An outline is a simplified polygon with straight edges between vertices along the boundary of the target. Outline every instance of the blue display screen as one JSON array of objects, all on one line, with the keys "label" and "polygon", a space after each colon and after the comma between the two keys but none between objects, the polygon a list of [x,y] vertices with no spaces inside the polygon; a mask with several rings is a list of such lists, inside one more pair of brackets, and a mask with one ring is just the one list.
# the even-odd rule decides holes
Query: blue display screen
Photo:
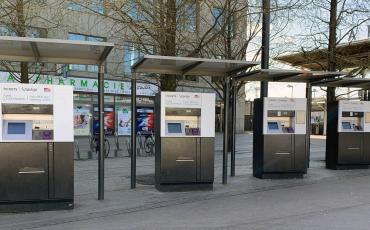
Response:
[{"label": "blue display screen", "polygon": [[278,123],[276,122],[268,122],[268,129],[271,130],[278,130],[279,128],[278,127]]},{"label": "blue display screen", "polygon": [[182,133],[181,124],[182,123],[170,123],[166,124],[168,125],[168,133]]},{"label": "blue display screen", "polygon": [[26,130],[26,124],[21,122],[9,122],[8,124],[8,128],[7,133],[10,134],[25,134]]},{"label": "blue display screen", "polygon": [[342,125],[343,129],[352,129],[351,123],[349,122],[342,122]]}]

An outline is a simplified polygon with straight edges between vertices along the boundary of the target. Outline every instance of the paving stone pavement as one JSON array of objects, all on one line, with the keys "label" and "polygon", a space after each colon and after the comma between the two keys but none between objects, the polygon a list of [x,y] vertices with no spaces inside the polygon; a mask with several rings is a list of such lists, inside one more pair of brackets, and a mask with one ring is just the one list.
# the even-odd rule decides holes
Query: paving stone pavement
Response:
[{"label": "paving stone pavement", "polygon": [[[269,179],[263,180],[252,177],[252,133],[237,135],[236,177],[230,177],[227,185],[221,185],[222,165],[222,135],[216,135],[215,176],[215,182],[213,191],[173,192],[162,193],[157,191],[150,183],[138,184],[137,188],[133,190],[129,189],[130,159],[126,157],[122,158],[111,158],[106,160],[105,201],[97,201],[97,160],[75,161],[75,209],[67,211],[58,211],[12,214],[0,214],[0,229],[370,229],[370,170],[347,170],[335,171],[325,169],[325,139],[318,137],[311,138],[311,156],[310,169],[304,179]],[[137,162],[138,166],[137,170],[138,178],[150,178],[154,173],[154,157],[140,157]]]}]

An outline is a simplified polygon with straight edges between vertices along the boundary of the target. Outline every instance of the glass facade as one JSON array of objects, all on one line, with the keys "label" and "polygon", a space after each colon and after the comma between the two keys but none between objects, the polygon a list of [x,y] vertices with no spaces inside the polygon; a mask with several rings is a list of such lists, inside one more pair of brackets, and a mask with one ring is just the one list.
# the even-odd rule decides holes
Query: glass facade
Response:
[{"label": "glass facade", "polygon": [[[69,33],[68,36],[68,40],[87,41],[103,42],[106,41],[106,38],[96,36],[77,34],[73,33]],[[73,64],[69,66],[70,70],[80,71],[97,72],[98,72],[98,66],[96,65],[81,65]]]},{"label": "glass facade", "polygon": [[142,55],[147,54],[153,54],[154,50],[154,47],[149,45],[144,48],[144,49],[139,47],[137,44],[128,42],[124,44],[123,63],[123,72],[128,75],[131,74],[131,67]]},{"label": "glass facade", "polygon": [[68,5],[68,9],[77,11],[86,12],[95,12],[103,14],[104,12],[104,2],[100,0],[91,0],[87,3],[79,2],[69,2]]}]

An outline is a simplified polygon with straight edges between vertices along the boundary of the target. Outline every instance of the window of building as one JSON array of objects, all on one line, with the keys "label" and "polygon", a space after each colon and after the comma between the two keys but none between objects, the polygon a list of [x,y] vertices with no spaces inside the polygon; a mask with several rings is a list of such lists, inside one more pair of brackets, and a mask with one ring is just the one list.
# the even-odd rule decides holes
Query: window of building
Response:
[{"label": "window of building", "polygon": [[137,3],[131,2],[129,2],[125,4],[126,11],[128,16],[134,21],[140,21],[144,20],[144,17],[140,9],[140,7]]},{"label": "window of building", "polygon": [[[218,7],[213,7],[211,11],[213,18],[214,21],[213,22],[215,25],[215,29],[217,30],[221,30],[223,26],[227,23],[225,17],[225,12],[222,11],[224,10]],[[235,30],[234,21],[235,21],[233,16],[231,16],[229,24],[225,26],[225,33],[229,33],[227,32],[230,31],[230,36],[233,37],[234,35]]]},{"label": "window of building", "polygon": [[221,8],[217,7],[213,7],[211,12],[213,17],[213,24],[215,24],[215,29],[221,30],[219,29],[221,29],[224,22],[224,16]]},{"label": "window of building", "polygon": [[89,3],[84,3],[81,1],[75,0],[77,1],[70,1],[68,4],[68,9],[84,12],[93,12],[104,13],[104,2],[100,0],[90,0]]},{"label": "window of building", "polygon": [[[46,30],[42,28],[31,27],[27,27],[26,36],[28,37],[37,38],[41,38],[46,37]],[[17,33],[7,26],[3,25],[0,25],[0,36],[18,36]]]},{"label": "window of building", "polygon": [[147,54],[153,54],[154,50],[154,47],[152,46],[148,46],[144,47],[147,49],[141,49],[137,44],[133,43],[127,43],[124,45],[123,64],[123,72],[127,74],[130,74],[131,72],[131,67],[142,55]]},{"label": "window of building", "polygon": [[[87,41],[91,41],[102,42],[106,41],[106,39],[102,37],[87,35],[77,34],[73,33],[69,33],[68,36],[68,40]],[[98,66],[96,65],[83,65],[71,64],[70,66],[70,70],[80,71],[97,72],[98,72]]]},{"label": "window of building", "polygon": [[194,3],[188,3],[185,7],[185,18],[188,20],[186,24],[188,30],[195,31],[196,27],[196,4]]},{"label": "window of building", "polygon": [[197,10],[195,1],[189,0],[185,0],[181,1],[177,0],[176,5],[177,3],[177,25],[178,29],[183,29],[189,31],[195,31],[196,27],[196,16]]}]

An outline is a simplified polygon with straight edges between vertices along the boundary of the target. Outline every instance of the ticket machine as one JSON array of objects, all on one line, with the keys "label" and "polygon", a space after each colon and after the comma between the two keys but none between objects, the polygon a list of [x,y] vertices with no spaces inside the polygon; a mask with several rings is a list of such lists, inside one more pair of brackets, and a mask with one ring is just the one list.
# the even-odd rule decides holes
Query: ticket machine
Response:
[{"label": "ticket machine", "polygon": [[253,153],[253,173],[255,177],[262,178],[297,177],[302,177],[307,171],[307,152],[306,144],[307,140],[306,121],[307,121],[306,112],[307,103],[305,98],[264,98],[254,100]]},{"label": "ticket machine", "polygon": [[0,84],[0,193],[0,212],[30,211],[37,210],[64,209],[73,208],[74,185],[73,172],[73,88],[69,86],[58,86],[23,84]]},{"label": "ticket machine", "polygon": [[215,94],[175,92],[162,92],[156,95],[155,118],[156,152],[155,150],[156,166],[155,174],[156,182],[156,187],[161,190],[180,185],[190,188],[212,188],[214,177],[214,164],[215,112]]},{"label": "ticket machine", "polygon": [[328,109],[329,118],[328,119],[328,126],[326,150],[326,168],[332,169],[368,168],[370,163],[370,101],[338,101],[329,104]]}]

